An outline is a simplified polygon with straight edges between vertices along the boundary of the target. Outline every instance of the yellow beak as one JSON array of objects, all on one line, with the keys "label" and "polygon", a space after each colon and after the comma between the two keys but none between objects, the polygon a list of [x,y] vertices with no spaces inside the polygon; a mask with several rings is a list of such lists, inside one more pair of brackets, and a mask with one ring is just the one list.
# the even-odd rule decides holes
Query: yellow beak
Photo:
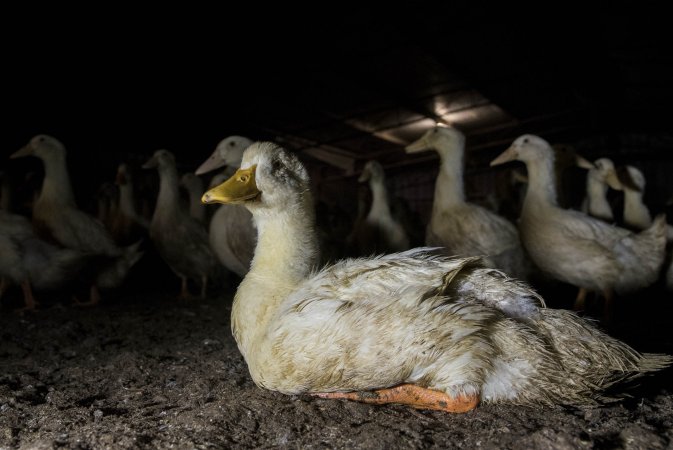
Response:
[{"label": "yellow beak", "polygon": [[511,146],[493,160],[490,163],[490,167],[498,165],[503,164],[510,161],[516,160],[517,156],[516,149],[512,146]]},{"label": "yellow beak", "polygon": [[255,178],[256,164],[247,169],[238,169],[235,174],[223,183],[207,191],[202,197],[201,201],[206,204],[213,203],[242,203],[246,200],[252,199],[258,196],[261,192],[256,185]]}]

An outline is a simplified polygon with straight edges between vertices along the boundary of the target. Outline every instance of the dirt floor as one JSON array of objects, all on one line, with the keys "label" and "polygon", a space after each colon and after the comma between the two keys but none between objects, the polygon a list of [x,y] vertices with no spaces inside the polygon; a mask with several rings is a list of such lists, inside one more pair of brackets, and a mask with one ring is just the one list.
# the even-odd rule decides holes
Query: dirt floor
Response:
[{"label": "dirt floor", "polygon": [[[440,412],[418,411],[402,406],[372,406],[353,402],[317,399],[307,396],[288,396],[260,389],[253,384],[230,333],[229,322],[232,290],[203,300],[177,302],[172,292],[118,293],[94,308],[78,308],[63,300],[45,301],[37,312],[19,314],[12,311],[20,297],[14,291],[0,308],[0,448],[63,449],[152,448],[387,448],[581,449],[602,448],[658,449],[673,448],[673,374],[670,368],[629,387],[630,398],[612,405],[586,409],[557,408],[523,408],[505,405],[481,405],[470,413],[452,415]],[[655,288],[620,303],[612,332],[642,351],[673,352],[673,297]]]}]

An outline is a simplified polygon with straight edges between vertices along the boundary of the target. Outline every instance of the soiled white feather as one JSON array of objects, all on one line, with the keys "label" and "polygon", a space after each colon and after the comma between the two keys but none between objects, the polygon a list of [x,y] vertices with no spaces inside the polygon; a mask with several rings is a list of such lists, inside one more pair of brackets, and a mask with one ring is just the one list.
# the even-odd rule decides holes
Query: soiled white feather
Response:
[{"label": "soiled white feather", "polygon": [[484,256],[489,265],[503,270],[510,275],[525,280],[530,274],[531,268],[525,256],[516,227],[506,219],[486,209],[465,200],[463,177],[463,162],[465,143],[465,136],[458,129],[445,127],[436,127],[429,130],[418,140],[405,148],[408,153],[433,149],[437,151],[441,158],[440,169],[436,183],[431,218],[426,231],[426,245],[445,247],[448,255],[471,256]]},{"label": "soiled white feather", "polygon": [[[232,331],[256,384],[285,393],[370,391],[409,383],[455,395],[476,394],[488,402],[587,404],[602,398],[602,389],[619,380],[664,367],[671,359],[661,355],[643,355],[601,332],[571,312],[546,309],[541,298],[526,285],[494,269],[484,268],[479,258],[452,258],[437,254],[435,249],[423,248],[376,257],[348,259],[320,269],[313,203],[307,171],[296,156],[271,143],[255,143],[245,151],[239,174],[203,196],[206,201],[240,201],[251,211],[259,234],[251,269],[239,286],[232,309]],[[245,189],[246,195],[234,198],[227,189]]]}]

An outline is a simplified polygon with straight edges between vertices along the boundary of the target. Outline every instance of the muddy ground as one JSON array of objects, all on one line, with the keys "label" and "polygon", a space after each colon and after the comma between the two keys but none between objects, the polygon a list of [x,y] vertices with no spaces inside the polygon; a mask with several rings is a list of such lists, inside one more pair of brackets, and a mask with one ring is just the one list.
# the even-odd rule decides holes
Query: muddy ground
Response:
[{"label": "muddy ground", "polygon": [[[288,396],[260,389],[253,384],[228,328],[232,289],[204,300],[177,302],[171,284],[170,289],[116,293],[94,308],[76,308],[65,299],[46,299],[37,312],[18,314],[12,311],[20,298],[17,291],[4,300],[0,312],[0,448],[72,448],[76,449],[137,448],[358,448],[578,449],[605,448],[663,449],[673,447],[673,375],[670,368],[628,387],[631,397],[616,404],[587,409],[561,408],[523,408],[505,405],[482,405],[472,412],[457,415],[415,410],[402,406],[377,406],[300,396]],[[643,351],[673,352],[673,297],[659,289],[653,289],[620,302],[611,332]]]}]

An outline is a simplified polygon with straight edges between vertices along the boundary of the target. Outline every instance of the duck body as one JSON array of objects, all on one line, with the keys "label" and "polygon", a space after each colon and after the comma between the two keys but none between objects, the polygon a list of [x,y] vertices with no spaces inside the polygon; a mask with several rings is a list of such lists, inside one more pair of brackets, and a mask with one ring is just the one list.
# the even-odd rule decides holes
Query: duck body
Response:
[{"label": "duck body", "polygon": [[463,180],[463,161],[465,141],[464,135],[458,129],[443,127],[435,127],[427,132],[417,141],[406,147],[408,153],[433,149],[439,153],[441,161],[436,183],[431,217],[426,232],[426,245],[444,247],[447,254],[463,256],[483,256],[489,266],[500,269],[512,276],[522,279],[528,278],[531,268],[522,246],[517,228],[506,219],[480,206],[467,202],[465,198]]},{"label": "duck body", "polygon": [[357,399],[364,401],[378,390],[407,384],[453,397],[478,396],[484,402],[545,403],[590,403],[601,397],[601,389],[621,379],[666,366],[671,360],[663,355],[643,355],[592,327],[571,312],[546,309],[541,298],[528,286],[482,264],[480,258],[452,258],[435,253],[436,249],[420,248],[376,257],[347,259],[318,271],[319,255],[308,175],[296,156],[271,143],[256,143],[246,150],[241,168],[233,178],[204,194],[204,201],[241,202],[249,208],[257,225],[258,239],[252,266],[237,290],[232,310],[232,331],[254,381],[261,387],[289,394],[312,393],[327,397],[358,391]]},{"label": "duck body", "polygon": [[160,255],[174,273],[180,277],[182,281],[181,297],[190,297],[187,287],[187,280],[191,279],[201,283],[201,296],[205,298],[208,279],[219,274],[219,265],[216,258],[209,245],[207,233],[202,223],[191,216],[180,204],[179,180],[174,157],[168,150],[157,150],[151,159],[145,163],[144,168],[158,168],[160,183],[158,198],[149,229],[150,237]]},{"label": "duck body", "polygon": [[[257,237],[250,212],[243,206],[221,204],[212,216],[209,226],[209,238],[211,246],[221,264],[241,278],[248,272],[254,252]],[[197,176],[225,166],[232,169],[231,174],[239,167],[243,151],[253,142],[249,138],[234,135],[221,140],[212,154],[195,172]]]},{"label": "duck body", "polygon": [[490,163],[494,165],[514,159],[524,161],[528,169],[529,183],[519,224],[522,240],[530,256],[539,268],[557,279],[591,291],[615,291],[619,293],[631,292],[647,286],[656,280],[664,258],[665,236],[665,217],[661,216],[650,228],[638,234],[616,227],[577,211],[559,208],[556,203],[555,184],[553,178],[553,153],[548,143],[537,136],[524,135],[516,139],[511,147]]},{"label": "duck body", "polygon": [[21,285],[24,291],[24,299],[27,308],[35,308],[35,301],[32,295],[32,290],[43,291],[59,289],[76,279],[80,274],[85,265],[95,260],[95,256],[78,251],[53,245],[41,239],[35,235],[32,224],[25,217],[0,210],[0,276],[6,277],[15,284]]}]

